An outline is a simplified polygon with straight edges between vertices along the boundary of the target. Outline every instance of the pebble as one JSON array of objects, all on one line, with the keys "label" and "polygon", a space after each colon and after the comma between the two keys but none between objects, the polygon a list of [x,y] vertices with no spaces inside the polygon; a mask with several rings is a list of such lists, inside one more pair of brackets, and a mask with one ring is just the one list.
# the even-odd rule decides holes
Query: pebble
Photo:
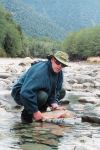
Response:
[{"label": "pebble", "polygon": [[[66,95],[64,99],[60,101],[59,100],[59,105],[64,106],[68,109],[76,113],[77,115],[76,117],[70,118],[56,118],[51,121],[50,119],[46,120],[46,123],[57,125],[65,126],[68,128],[75,127],[75,131],[77,127],[77,131],[78,133],[74,136],[71,131],[69,128],[66,134],[66,138],[68,138],[68,140],[73,141],[72,144],[73,148],[67,144],[64,143],[65,148],[66,150],[66,144],[68,150],[72,149],[75,150],[86,150],[93,149],[95,150],[100,148],[99,144],[95,143],[100,139],[100,137],[94,137],[95,145],[90,137],[89,139],[87,134],[86,136],[87,130],[88,132],[88,123],[95,123],[99,125],[100,123],[100,65],[98,64],[92,64],[92,65],[86,62],[68,62],[70,67],[63,68],[64,75],[64,79],[63,86],[66,90]],[[1,71],[0,76],[0,110],[4,110],[5,113],[8,112],[14,116],[14,110],[17,106],[17,105],[11,96],[11,93],[12,87],[19,79],[29,68],[33,59],[29,59],[29,63],[27,58],[27,63],[21,59],[9,59],[9,61],[8,62],[5,58],[6,62],[1,60],[0,67]],[[80,134],[80,129],[85,129],[86,127],[86,133],[84,132],[83,132],[85,135],[82,139],[75,136],[82,135]],[[55,140],[51,141],[48,140],[48,145],[58,146]],[[97,133],[100,131],[95,128],[95,130],[91,130],[92,137],[96,135],[96,131]],[[88,145],[84,144],[84,142],[87,144],[86,139],[91,141],[93,145]],[[48,149],[51,148],[42,144],[40,146],[43,150],[44,148]],[[18,118],[20,118],[20,114],[18,112]],[[75,138],[77,139],[77,144],[76,145]],[[31,146],[34,146],[34,142],[33,145],[31,142]],[[10,110],[13,108],[13,109],[12,113]],[[83,144],[85,145],[80,145],[80,143],[82,144],[83,141]],[[21,147],[23,148],[25,145]],[[15,119],[16,121],[16,116]],[[62,145],[63,147],[63,142]]]}]

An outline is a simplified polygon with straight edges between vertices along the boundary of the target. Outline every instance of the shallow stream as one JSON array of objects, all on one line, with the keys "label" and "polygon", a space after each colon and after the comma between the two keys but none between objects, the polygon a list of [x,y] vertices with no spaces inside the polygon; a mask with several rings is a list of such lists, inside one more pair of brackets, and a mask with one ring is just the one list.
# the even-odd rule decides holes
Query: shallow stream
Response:
[{"label": "shallow stream", "polygon": [[[85,92],[81,90],[71,91],[67,91],[65,99],[69,100],[69,105],[64,105],[67,109],[75,113],[76,113],[77,117],[73,119],[74,118],[66,118],[67,122],[66,124],[60,125],[56,125],[53,121],[52,123],[40,122],[34,122],[30,124],[22,124],[20,116],[21,114],[21,110],[24,108],[16,107],[11,107],[11,109],[9,104],[13,104],[13,103],[10,98],[2,99],[1,95],[4,91],[5,93],[5,87],[9,88],[8,83],[8,84],[5,84],[3,78],[0,82],[1,83],[0,88],[1,96],[0,94],[0,150],[100,150],[100,125],[95,123],[94,124],[81,121],[81,115],[90,113],[94,109],[94,105],[89,103],[85,104],[86,103],[79,103],[78,101],[79,97],[84,96],[92,96],[92,92]],[[18,72],[13,74],[12,75],[9,79],[12,83],[15,81],[19,74],[21,75],[23,70],[26,69],[21,66],[17,66],[20,60],[13,59],[15,60],[9,59],[0,59],[0,73],[6,73],[5,69],[12,66],[18,70]],[[76,76],[78,73],[78,76],[82,77],[84,71],[86,75],[90,74],[91,68],[96,69],[93,65],[73,63],[71,68],[67,68],[66,72],[67,78],[71,79],[71,75]],[[99,71],[96,80],[99,81],[99,75],[100,71]],[[13,67],[10,71],[14,71]],[[100,70],[100,67],[96,66],[99,68],[98,70]],[[8,78],[7,78],[6,82],[8,82]],[[94,93],[94,87],[92,90],[93,90]]]},{"label": "shallow stream", "polygon": [[81,116],[80,118],[81,111],[83,114],[83,105],[85,104],[79,104],[76,100],[79,95],[75,97],[70,95],[68,95],[67,100],[69,96],[70,100],[71,100],[69,105],[66,105],[66,108],[72,111],[74,107],[74,113],[76,110],[77,115],[80,115],[77,119],[76,124],[69,120],[69,124],[65,125],[56,125],[53,123],[49,123],[43,122],[45,123],[38,122],[34,122],[30,124],[22,124],[20,117],[20,111],[22,111],[18,108],[16,109],[14,108],[9,111],[7,111],[2,108],[0,108],[0,149],[3,150],[12,150],[16,149],[21,150],[44,150],[42,149],[50,150],[54,149],[61,150],[99,150],[100,148],[100,126],[97,124],[92,124],[84,122],[81,122]]}]

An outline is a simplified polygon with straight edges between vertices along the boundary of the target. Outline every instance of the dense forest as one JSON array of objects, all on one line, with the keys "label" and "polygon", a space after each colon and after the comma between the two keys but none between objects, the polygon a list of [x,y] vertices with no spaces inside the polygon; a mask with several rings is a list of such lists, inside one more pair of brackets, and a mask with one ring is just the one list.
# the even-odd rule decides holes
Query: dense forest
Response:
[{"label": "dense forest", "polygon": [[39,13],[46,17],[47,17],[55,23],[67,31],[67,34],[70,30],[71,32],[78,31],[80,29],[87,28],[91,26],[92,27],[93,27],[98,23],[100,23],[100,0],[48,0],[50,1],[44,0],[21,0],[29,6],[33,8]]},{"label": "dense forest", "polygon": [[63,44],[61,40],[54,41],[49,37],[44,37],[36,39],[34,36],[30,37],[27,37],[24,33],[21,26],[19,25],[13,20],[12,15],[11,13],[7,11],[3,5],[0,5],[0,57],[23,57],[27,56],[36,57],[46,58],[47,55],[52,53],[58,50],[62,50],[63,46]]},{"label": "dense forest", "polygon": [[16,23],[21,25],[23,32],[24,30],[25,35],[31,37],[31,36],[35,36],[35,38],[40,38],[44,36],[49,37],[51,37],[51,39],[55,40],[55,41],[59,39],[63,41],[66,37],[67,33],[63,28],[59,27],[60,26],[56,24],[48,18],[43,16],[44,15],[39,14],[37,11],[26,4],[22,2],[20,1],[22,0],[0,0],[0,3],[4,4],[6,9],[10,12],[12,13],[13,18],[16,22]]},{"label": "dense forest", "polygon": [[69,54],[70,60],[74,60],[76,59],[81,60],[85,60],[89,57],[98,56],[100,56],[100,26],[99,24],[97,25],[93,28],[94,27],[90,27],[86,29],[87,28],[84,28],[78,31],[76,31],[73,33],[69,33],[63,45],[65,51]]},{"label": "dense forest", "polygon": [[76,59],[81,60],[85,60],[89,57],[94,56],[100,56],[100,26],[98,23],[96,26],[92,27],[84,28],[74,32],[69,32],[63,42],[59,39],[55,41],[50,37],[42,36],[41,38],[37,38],[33,35],[30,37],[25,35],[24,30],[23,30],[21,25],[16,22],[13,17],[13,13],[12,12],[8,12],[6,8],[1,3],[0,8],[0,57],[24,57],[28,56],[32,57],[36,57],[47,58],[45,57],[49,54],[52,54],[58,50],[63,51],[64,51],[69,54],[69,60],[74,60]]},{"label": "dense forest", "polygon": [[59,39],[63,41],[64,41],[68,33],[71,32],[79,31],[81,29],[90,27],[94,27],[99,23],[100,25],[100,0],[48,0],[50,1],[44,0],[0,0],[0,3],[4,4],[7,10],[12,13],[13,17],[13,18],[16,22],[16,23],[21,25],[23,32],[24,30],[25,35],[31,37],[31,36],[35,36],[35,38],[40,38],[44,36],[49,37],[55,41]]}]

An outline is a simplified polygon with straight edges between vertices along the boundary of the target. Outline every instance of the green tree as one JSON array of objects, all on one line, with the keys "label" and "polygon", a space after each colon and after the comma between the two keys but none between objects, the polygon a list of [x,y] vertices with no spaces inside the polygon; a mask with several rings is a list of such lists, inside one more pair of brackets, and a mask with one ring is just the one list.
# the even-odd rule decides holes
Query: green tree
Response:
[{"label": "green tree", "polygon": [[83,60],[89,58],[87,57],[99,56],[100,54],[100,25],[95,26],[94,28],[90,27],[88,29],[84,28],[83,29],[73,33],[70,33],[65,40],[64,44],[63,45],[65,53],[66,51],[69,55],[69,59],[72,60],[76,59]]}]

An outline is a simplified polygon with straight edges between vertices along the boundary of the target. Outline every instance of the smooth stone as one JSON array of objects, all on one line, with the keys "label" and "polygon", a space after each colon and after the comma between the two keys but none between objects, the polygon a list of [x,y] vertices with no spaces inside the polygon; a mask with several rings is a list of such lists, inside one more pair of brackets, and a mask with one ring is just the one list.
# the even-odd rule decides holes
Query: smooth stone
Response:
[{"label": "smooth stone", "polygon": [[82,146],[75,146],[73,150],[88,150],[86,147]]},{"label": "smooth stone", "polygon": [[78,102],[91,103],[93,104],[100,103],[100,100],[96,99],[98,98],[92,97],[80,97],[78,100]]},{"label": "smooth stone", "polygon": [[89,77],[85,78],[87,77],[82,77],[77,79],[78,83],[78,84],[82,84],[86,82],[88,82],[94,84],[92,77],[87,76]]},{"label": "smooth stone", "polygon": [[26,150],[24,149],[31,150],[51,150],[51,147],[41,144],[30,143],[26,143],[22,145],[20,145],[20,148]]},{"label": "smooth stone", "polygon": [[66,125],[80,125],[81,123],[81,118],[65,118],[63,121],[66,127]]},{"label": "smooth stone", "polygon": [[51,119],[48,119],[44,122],[49,123],[53,122],[52,121]]},{"label": "smooth stone", "polygon": [[89,87],[94,88],[94,84],[90,83],[86,82],[88,83],[83,83],[83,86],[84,88]]},{"label": "smooth stone", "polygon": [[6,70],[8,72],[15,73],[19,72],[13,67],[8,67]]},{"label": "smooth stone", "polygon": [[100,124],[100,117],[94,116],[82,116],[82,121],[85,122],[96,123]]},{"label": "smooth stone", "polygon": [[4,73],[0,74],[0,78],[7,79],[5,78],[11,77],[11,75],[7,73],[8,74],[2,74]]},{"label": "smooth stone", "polygon": [[60,105],[69,104],[69,100],[63,100],[65,99],[58,101],[59,106]]},{"label": "smooth stone", "polygon": [[5,104],[3,105],[8,104],[9,104],[10,107],[13,107],[17,105],[15,101],[14,100],[11,95],[11,91],[5,90],[0,93],[0,98],[2,102],[2,104]]},{"label": "smooth stone", "polygon": [[19,64],[19,65],[24,66],[25,66],[32,63],[33,61],[34,60],[29,57],[25,57]]},{"label": "smooth stone", "polygon": [[57,147],[58,146],[58,142],[56,140],[52,139],[49,140],[41,141],[41,143],[52,146],[56,146]]}]

